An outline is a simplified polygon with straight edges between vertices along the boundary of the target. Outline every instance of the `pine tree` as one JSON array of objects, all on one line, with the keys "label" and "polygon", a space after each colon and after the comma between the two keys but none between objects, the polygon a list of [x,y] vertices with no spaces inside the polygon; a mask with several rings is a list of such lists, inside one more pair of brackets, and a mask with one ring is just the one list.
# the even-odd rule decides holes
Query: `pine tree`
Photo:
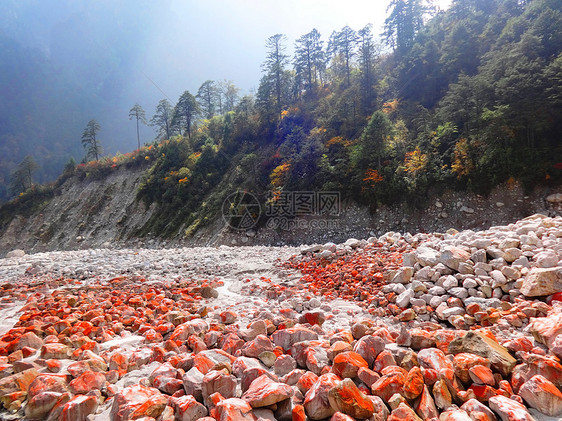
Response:
[{"label": "pine tree", "polygon": [[133,106],[129,112],[129,120],[136,119],[137,140],[138,144],[138,149],[140,149],[140,143],[139,122],[146,125],[148,123],[147,122],[144,109],[138,103]]},{"label": "pine tree", "polygon": [[100,156],[103,152],[102,147],[100,142],[97,138],[97,134],[101,128],[99,124],[96,120],[90,120],[85,128],[81,139],[83,145],[86,150],[86,159],[94,159],[98,161]]},{"label": "pine tree", "polygon": [[171,105],[167,99],[161,99],[156,108],[156,112],[150,121],[150,125],[158,128],[158,138],[162,138],[169,139],[173,133],[172,128],[173,109]]}]

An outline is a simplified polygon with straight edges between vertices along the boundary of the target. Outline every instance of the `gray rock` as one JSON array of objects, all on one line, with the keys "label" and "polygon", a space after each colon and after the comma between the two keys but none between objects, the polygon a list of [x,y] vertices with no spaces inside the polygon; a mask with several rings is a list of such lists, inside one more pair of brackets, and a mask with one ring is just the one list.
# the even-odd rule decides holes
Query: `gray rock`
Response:
[{"label": "gray rock", "polygon": [[356,248],[360,246],[361,242],[360,240],[353,238],[349,238],[344,244],[345,246],[353,248]]},{"label": "gray rock", "polygon": [[556,253],[552,250],[545,250],[535,255],[534,258],[537,267],[542,268],[551,268],[557,266],[559,259]]},{"label": "gray rock", "polygon": [[458,272],[459,263],[468,261],[471,257],[469,253],[462,249],[458,247],[451,246],[447,246],[441,254],[440,261],[442,263],[446,266]]},{"label": "gray rock", "polygon": [[410,303],[410,299],[414,297],[415,294],[413,290],[409,289],[408,289],[396,297],[396,305],[402,308],[404,308],[408,307]]},{"label": "gray rock", "polygon": [[439,262],[440,254],[437,250],[423,246],[419,246],[416,251],[416,258],[417,262],[424,266],[435,266]]},{"label": "gray rock", "polygon": [[462,299],[464,299],[468,297],[468,292],[465,288],[461,287],[456,287],[449,290],[448,289],[448,293],[453,296]]},{"label": "gray rock", "polygon": [[6,258],[20,258],[26,255],[25,251],[21,249],[16,249],[11,251],[6,254]]},{"label": "gray rock", "polygon": [[486,263],[487,261],[487,254],[485,250],[481,249],[473,253],[472,252],[471,259],[474,263],[480,263],[478,262]]},{"label": "gray rock", "polygon": [[458,287],[458,281],[454,276],[450,275],[446,277],[447,278],[443,281],[442,286],[443,288],[448,291],[452,288]]},{"label": "gray rock", "polygon": [[478,304],[483,310],[487,310],[489,308],[501,308],[501,301],[498,299],[490,299],[474,297],[470,297],[465,300],[464,301],[465,306],[467,306],[474,303]]},{"label": "gray rock", "polygon": [[410,266],[406,266],[408,267],[403,267],[400,269],[398,271],[391,281],[393,283],[397,283],[406,284],[410,282],[414,273],[414,268]]}]

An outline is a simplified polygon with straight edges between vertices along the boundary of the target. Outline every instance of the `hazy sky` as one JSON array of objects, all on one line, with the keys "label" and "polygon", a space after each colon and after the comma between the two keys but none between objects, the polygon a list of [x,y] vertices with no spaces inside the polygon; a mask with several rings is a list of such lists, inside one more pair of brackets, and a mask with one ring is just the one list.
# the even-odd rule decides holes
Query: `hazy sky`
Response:
[{"label": "hazy sky", "polygon": [[[141,70],[174,101],[185,88],[195,92],[205,79],[215,80],[230,79],[245,92],[257,89],[261,72],[260,66],[266,54],[265,41],[268,37],[277,33],[287,34],[289,51],[297,38],[315,28],[319,31],[326,43],[333,30],[338,30],[347,25],[358,31],[368,23],[373,24],[373,32],[376,37],[381,33],[389,0],[286,0],[282,1],[264,0],[214,0],[200,1],[172,0],[168,9],[163,11],[159,19],[163,24],[154,27],[146,52],[141,59]],[[162,96],[145,76],[141,75],[132,89],[141,89],[145,92],[150,91]],[[449,5],[450,0],[438,0],[434,3],[444,9]]]},{"label": "hazy sky", "polygon": [[[243,94],[256,91],[262,74],[261,67],[266,55],[265,41],[269,37],[278,33],[287,35],[287,52],[290,56],[296,39],[316,28],[326,44],[333,30],[340,30],[347,25],[356,31],[370,23],[376,39],[382,33],[389,0],[157,0],[0,0],[0,30],[29,48],[38,48],[51,65],[51,71],[60,74],[60,83],[54,86],[50,98],[39,98],[43,88],[30,89],[33,97],[24,100],[39,102],[55,101],[44,106],[49,109],[64,108],[68,113],[56,113],[61,122],[57,127],[65,127],[69,133],[64,134],[44,129],[54,138],[75,146],[74,155],[82,152],[74,139],[79,139],[84,126],[92,118],[97,119],[103,128],[104,147],[108,153],[126,152],[136,147],[136,131],[134,123],[128,120],[129,109],[137,102],[145,108],[148,119],[152,116],[159,100],[166,96],[173,105],[184,90],[195,94],[205,80],[232,80]],[[155,135],[151,127],[141,126],[141,142],[152,141]],[[434,0],[434,4],[444,9],[448,7],[451,0]],[[66,80],[74,95],[69,97],[62,88]]]}]

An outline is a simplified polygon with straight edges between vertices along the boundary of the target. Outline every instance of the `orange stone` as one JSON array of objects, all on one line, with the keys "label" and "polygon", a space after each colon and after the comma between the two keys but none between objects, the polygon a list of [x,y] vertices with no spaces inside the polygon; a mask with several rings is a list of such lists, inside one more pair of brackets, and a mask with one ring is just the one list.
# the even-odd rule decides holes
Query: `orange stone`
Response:
[{"label": "orange stone", "polygon": [[338,354],[334,359],[332,367],[332,372],[341,378],[353,378],[357,377],[357,373],[360,367],[368,368],[368,364],[359,354],[352,351],[349,351]]},{"label": "orange stone", "polygon": [[418,367],[413,367],[408,373],[405,380],[404,389],[404,395],[406,398],[411,400],[417,398],[422,392],[424,388],[424,378],[420,368]]},{"label": "orange stone", "polygon": [[379,397],[388,402],[391,396],[397,393],[402,393],[406,377],[401,373],[398,372],[386,375],[385,375],[372,385],[371,389],[373,394]]}]

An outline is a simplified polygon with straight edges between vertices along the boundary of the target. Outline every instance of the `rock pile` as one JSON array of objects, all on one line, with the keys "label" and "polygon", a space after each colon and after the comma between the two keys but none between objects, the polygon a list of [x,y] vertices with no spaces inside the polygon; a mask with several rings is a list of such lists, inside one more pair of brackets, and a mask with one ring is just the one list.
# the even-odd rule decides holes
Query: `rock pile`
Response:
[{"label": "rock pile", "polygon": [[[110,279],[98,277],[79,280],[39,273],[12,277],[0,287],[0,313],[19,308],[16,324],[0,331],[0,399],[3,419],[184,421],[191,420],[370,420],[374,421],[423,420],[511,421],[559,419],[562,415],[562,219],[534,216],[505,227],[494,227],[484,232],[402,235],[390,232],[379,238],[311,247],[272,270],[282,276],[265,278],[260,270],[240,274],[241,289],[228,289],[228,271],[208,280],[173,276],[156,278],[125,275]],[[301,270],[302,277],[291,276],[290,268]]]}]

